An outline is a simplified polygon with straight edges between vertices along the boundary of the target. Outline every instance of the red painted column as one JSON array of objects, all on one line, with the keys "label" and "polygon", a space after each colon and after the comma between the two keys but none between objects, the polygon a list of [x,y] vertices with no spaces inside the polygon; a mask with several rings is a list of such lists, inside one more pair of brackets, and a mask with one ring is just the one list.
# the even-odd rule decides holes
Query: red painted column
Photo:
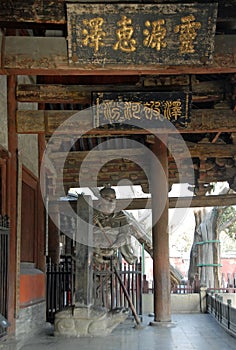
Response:
[{"label": "red painted column", "polygon": [[171,322],[171,310],[170,287],[170,276],[169,253],[168,215],[168,209],[169,205],[168,198],[168,160],[166,142],[167,144],[167,135],[164,140],[162,136],[162,140],[166,143],[162,143],[156,136],[153,146],[152,144],[152,150],[159,162],[160,166],[158,166],[158,161],[156,164],[152,164],[151,183],[152,205],[152,210],[153,226],[152,230],[153,246],[153,263],[154,285],[154,322]]}]

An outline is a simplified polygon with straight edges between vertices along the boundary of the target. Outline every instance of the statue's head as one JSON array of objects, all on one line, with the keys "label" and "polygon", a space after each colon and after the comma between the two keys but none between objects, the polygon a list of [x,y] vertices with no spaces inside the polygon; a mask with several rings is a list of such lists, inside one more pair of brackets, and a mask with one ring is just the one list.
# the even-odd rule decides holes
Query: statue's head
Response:
[{"label": "statue's head", "polygon": [[111,214],[115,211],[116,205],[116,193],[114,189],[109,186],[111,185],[107,185],[101,189],[100,192],[101,197],[100,200],[100,210],[105,214]]}]

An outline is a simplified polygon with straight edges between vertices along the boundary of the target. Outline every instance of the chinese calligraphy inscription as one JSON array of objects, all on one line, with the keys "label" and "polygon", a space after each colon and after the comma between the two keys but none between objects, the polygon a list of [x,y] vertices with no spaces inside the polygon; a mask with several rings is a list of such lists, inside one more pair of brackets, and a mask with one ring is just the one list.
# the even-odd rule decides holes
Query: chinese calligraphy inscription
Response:
[{"label": "chinese calligraphy inscription", "polygon": [[119,49],[124,52],[132,52],[136,50],[136,40],[132,38],[134,31],[134,29],[132,25],[132,20],[127,18],[126,16],[122,16],[122,19],[117,23],[120,28],[116,30],[116,35],[117,33],[118,40],[113,47],[115,51]]},{"label": "chinese calligraphy inscription", "polygon": [[167,30],[166,29],[166,28],[162,26],[165,24],[165,21],[161,19],[161,20],[150,22],[151,21],[146,21],[145,26],[149,28],[149,27],[153,27],[152,28],[150,32],[147,28],[143,32],[146,37],[143,42],[144,46],[150,47],[152,48],[156,48],[156,50],[160,51],[161,47],[162,47],[166,48],[167,44],[163,39],[165,38]]},{"label": "chinese calligraphy inscription", "polygon": [[197,35],[197,30],[201,28],[201,23],[199,22],[195,22],[195,17],[192,15],[189,16],[181,18],[181,20],[182,24],[175,27],[175,33],[180,33],[180,52],[183,53],[190,53],[190,54],[195,52],[194,45],[194,40],[196,39]]},{"label": "chinese calligraphy inscription", "polygon": [[171,8],[166,4],[145,5],[137,4],[95,4],[91,5],[85,4],[67,3],[68,29],[68,47],[69,63],[73,64],[106,65],[125,65],[129,64],[136,65],[155,65],[168,64],[172,65],[191,64],[201,64],[207,60],[211,61],[214,44],[215,26],[217,10],[217,3],[181,4],[172,4]]},{"label": "chinese calligraphy inscription", "polygon": [[85,37],[82,41],[83,45],[92,47],[94,48],[94,52],[98,52],[100,46],[104,46],[104,44],[102,41],[106,34],[102,29],[103,22],[104,22],[103,18],[97,17],[98,18],[93,18],[89,20],[85,19],[83,21],[83,25],[87,27],[88,27],[88,29],[84,28],[82,32]]},{"label": "chinese calligraphy inscription", "polygon": [[185,128],[189,122],[190,112],[190,107],[191,99],[188,93],[180,92],[124,92],[126,93],[118,92],[101,92],[99,93],[93,93],[93,102],[96,107],[95,110],[94,126],[97,127],[103,125],[126,124],[135,120],[140,126],[148,125],[148,127],[152,127],[161,126],[163,121],[167,120],[174,124],[177,124]]}]

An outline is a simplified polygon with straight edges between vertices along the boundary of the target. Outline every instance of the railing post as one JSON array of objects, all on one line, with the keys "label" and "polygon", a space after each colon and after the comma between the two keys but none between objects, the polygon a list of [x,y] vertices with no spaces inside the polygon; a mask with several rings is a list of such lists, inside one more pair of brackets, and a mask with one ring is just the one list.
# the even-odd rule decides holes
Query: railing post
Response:
[{"label": "railing post", "polygon": [[232,302],[231,299],[227,299],[228,311],[228,329],[230,329],[230,316],[231,306]]},{"label": "railing post", "polygon": [[214,305],[214,298],[213,297],[214,293],[215,292],[211,291],[211,312],[213,315]]},{"label": "railing post", "polygon": [[202,313],[206,313],[207,311],[207,287],[203,286],[201,287],[200,288],[200,309]]},{"label": "railing post", "polygon": [[219,310],[218,319],[221,324],[222,322],[222,310],[223,296],[219,296]]},{"label": "railing post", "polygon": [[138,310],[140,315],[142,315],[142,292],[143,288],[142,283],[142,261],[140,256],[140,261],[137,265],[136,272],[137,270],[136,276],[138,277],[136,277],[138,281],[137,296],[138,303],[137,304],[137,310]]},{"label": "railing post", "polygon": [[215,318],[217,318],[218,314],[218,294],[215,294]]}]

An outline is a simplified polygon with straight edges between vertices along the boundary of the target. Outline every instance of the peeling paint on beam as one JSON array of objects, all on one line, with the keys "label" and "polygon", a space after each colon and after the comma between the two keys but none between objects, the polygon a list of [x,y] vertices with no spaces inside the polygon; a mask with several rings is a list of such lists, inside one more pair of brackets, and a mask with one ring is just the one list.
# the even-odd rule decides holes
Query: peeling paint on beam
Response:
[{"label": "peeling paint on beam", "polygon": [[236,37],[233,35],[220,35],[215,37],[215,52],[212,64],[179,66],[157,65],[110,65],[106,67],[96,65],[70,66],[68,63],[66,39],[62,38],[21,37],[5,37],[5,41],[3,47],[2,58],[2,68],[9,74],[44,75],[94,75],[112,75],[116,74],[121,75],[131,75],[160,74],[164,75],[197,74],[226,73],[236,73]]},{"label": "peeling paint on beam", "polygon": [[[182,129],[176,129],[176,132],[186,133],[223,132],[236,132],[236,111],[228,110],[223,110],[206,109],[202,110],[192,110],[191,115],[191,121],[187,127]],[[49,135],[53,134],[58,127],[66,120],[77,113],[79,111],[61,111],[63,110],[55,111],[44,111],[42,110],[38,111],[33,110],[29,111],[17,111],[17,133],[45,133]],[[148,134],[149,132],[144,129],[126,129],[122,130],[112,129],[107,130],[101,129],[94,129],[93,124],[93,117],[90,110],[80,111],[78,121],[74,122],[72,127],[68,125],[67,130],[63,129],[63,133],[71,134],[73,129],[74,131],[76,125],[81,135],[85,132],[90,135],[107,135]],[[151,129],[155,132],[170,133],[170,130],[163,129],[159,130]]]}]

